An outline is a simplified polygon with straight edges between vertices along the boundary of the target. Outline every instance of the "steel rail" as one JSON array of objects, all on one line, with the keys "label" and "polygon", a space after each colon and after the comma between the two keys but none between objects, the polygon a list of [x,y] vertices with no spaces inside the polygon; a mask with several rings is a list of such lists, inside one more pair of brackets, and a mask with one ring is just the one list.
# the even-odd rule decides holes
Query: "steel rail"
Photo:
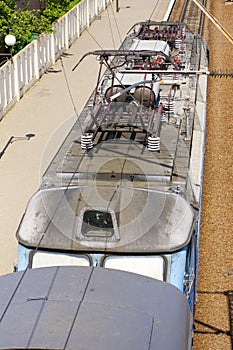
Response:
[{"label": "steel rail", "polygon": [[179,20],[179,22],[183,22],[187,8],[189,0],[185,0],[181,13]]},{"label": "steel rail", "polygon": [[[193,2],[193,7],[194,6],[196,5],[197,7],[196,3],[191,0],[185,0],[184,3],[179,20],[180,22],[184,22],[184,21],[188,6],[190,2],[190,1]],[[199,23],[198,34],[201,35],[202,35],[204,22],[204,15],[205,15],[203,11],[201,11],[200,19]],[[206,4],[206,0],[202,0],[202,4],[205,8]]]}]

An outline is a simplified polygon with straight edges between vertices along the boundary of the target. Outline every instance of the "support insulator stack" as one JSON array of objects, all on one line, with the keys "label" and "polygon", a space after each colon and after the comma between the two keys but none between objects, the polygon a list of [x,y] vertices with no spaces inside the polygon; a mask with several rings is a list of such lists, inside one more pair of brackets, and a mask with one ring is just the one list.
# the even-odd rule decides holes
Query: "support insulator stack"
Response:
[{"label": "support insulator stack", "polygon": [[93,147],[93,143],[92,139],[93,135],[92,133],[84,133],[83,135],[82,133],[81,140],[81,148],[84,149],[92,149]]},{"label": "support insulator stack", "polygon": [[186,32],[185,27],[182,27],[182,37],[184,40],[186,36]]},{"label": "support insulator stack", "polygon": [[160,137],[153,135],[152,135],[148,137],[148,150],[154,152],[159,152],[160,150]]},{"label": "support insulator stack", "polygon": [[166,118],[167,120],[166,115],[166,114],[164,111],[161,116],[161,122],[166,122]]},{"label": "support insulator stack", "polygon": [[177,38],[175,41],[175,48],[179,49],[181,44],[182,44],[182,39]]},{"label": "support insulator stack", "polygon": [[175,114],[173,113],[175,113],[174,106],[174,101],[165,101],[163,105],[166,112],[171,113]]}]

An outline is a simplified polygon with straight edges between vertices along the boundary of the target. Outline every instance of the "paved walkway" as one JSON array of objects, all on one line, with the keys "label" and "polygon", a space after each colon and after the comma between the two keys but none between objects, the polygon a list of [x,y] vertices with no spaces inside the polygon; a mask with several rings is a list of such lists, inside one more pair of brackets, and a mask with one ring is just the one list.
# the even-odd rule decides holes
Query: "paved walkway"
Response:
[{"label": "paved walkway", "polygon": [[[17,242],[15,236],[16,231],[29,199],[39,186],[41,176],[53,157],[56,151],[76,118],[74,109],[69,92],[70,90],[76,111],[81,111],[96,82],[97,63],[95,58],[88,57],[73,73],[72,69],[85,52],[102,48],[107,49],[119,47],[128,30],[135,22],[150,19],[159,21],[163,19],[171,0],[119,0],[120,11],[116,13],[115,2],[103,13],[100,20],[96,20],[86,32],[74,43],[65,56],[54,65],[26,94],[8,113],[0,123],[0,151],[4,148],[11,136],[15,137],[14,142],[10,144],[0,161],[0,181],[1,185],[0,196],[0,274],[11,272],[17,261]],[[27,134],[36,135],[29,140],[18,138]]]}]

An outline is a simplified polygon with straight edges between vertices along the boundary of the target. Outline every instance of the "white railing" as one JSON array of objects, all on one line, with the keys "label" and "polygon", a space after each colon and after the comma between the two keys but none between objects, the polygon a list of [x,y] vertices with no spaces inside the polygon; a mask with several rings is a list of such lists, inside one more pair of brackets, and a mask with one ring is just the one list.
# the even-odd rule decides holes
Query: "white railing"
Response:
[{"label": "white railing", "polygon": [[24,94],[48,69],[72,44],[95,19],[113,0],[83,0],[54,24],[54,33],[42,35],[28,45],[0,68],[0,120],[9,110]]}]

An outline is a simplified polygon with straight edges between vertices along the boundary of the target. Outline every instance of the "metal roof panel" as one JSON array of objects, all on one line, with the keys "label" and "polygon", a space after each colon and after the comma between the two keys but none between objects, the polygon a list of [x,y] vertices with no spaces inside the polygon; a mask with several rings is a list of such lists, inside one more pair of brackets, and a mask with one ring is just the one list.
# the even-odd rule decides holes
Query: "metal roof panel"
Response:
[{"label": "metal roof panel", "polygon": [[[43,190],[37,192],[30,202],[18,232],[18,238],[24,245],[36,247],[40,241],[40,248],[48,248],[78,251],[86,251],[99,250],[128,253],[139,252],[161,252],[178,250],[188,243],[193,222],[193,213],[186,201],[181,195],[170,192],[148,190],[131,186],[123,181],[116,186],[97,185],[88,183],[88,186],[73,186],[68,189],[62,188]],[[89,208],[111,211],[119,232],[115,239],[103,237],[85,237],[81,234],[82,226],[82,213]]]},{"label": "metal roof panel", "polygon": [[84,349],[88,350],[119,349],[158,349],[158,344],[161,349],[170,349],[170,343],[174,344],[172,349],[187,350],[191,335],[191,324],[192,320],[187,300],[177,288],[167,283],[130,273],[120,271],[89,267],[49,267],[51,268],[34,269],[0,277],[0,291],[8,286],[9,293],[12,297],[8,304],[1,308],[0,319],[0,349],[17,349],[21,348],[34,349],[67,349],[71,350]]}]

